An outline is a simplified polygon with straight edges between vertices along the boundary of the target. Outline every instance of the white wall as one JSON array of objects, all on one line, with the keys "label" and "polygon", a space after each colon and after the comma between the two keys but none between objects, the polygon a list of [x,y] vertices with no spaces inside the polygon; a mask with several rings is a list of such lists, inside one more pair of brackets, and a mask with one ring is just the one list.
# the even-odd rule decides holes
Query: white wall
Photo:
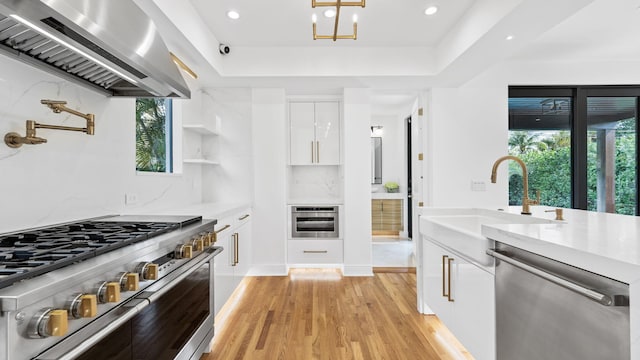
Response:
[{"label": "white wall", "polygon": [[[66,100],[69,107],[84,113],[94,113],[96,117],[95,136],[74,132],[37,129],[37,135],[47,139],[49,143],[38,145],[25,145],[17,149],[8,148],[4,143],[0,144],[0,184],[3,205],[0,209],[0,232],[15,230],[102,215],[149,209],[162,209],[199,202],[201,198],[200,168],[185,168],[183,174],[165,175],[137,175],[135,169],[135,100],[126,98],[109,98],[49,75],[4,56],[0,56],[0,136],[12,131],[25,135],[25,120],[29,119],[48,124],[85,127],[84,119],[66,113],[56,114],[40,103],[40,99]],[[135,206],[124,206],[125,193],[135,194],[138,200]],[[178,125],[181,120],[179,114],[175,120]]]},{"label": "white wall", "polygon": [[[508,153],[508,86],[513,85],[587,85],[640,84],[640,69],[634,61],[538,62],[511,60],[497,64],[476,78],[457,88],[434,88],[429,91],[427,113],[424,119],[425,133],[423,137],[427,162],[424,171],[425,204],[429,206],[467,206],[502,207],[508,205],[508,172],[505,164],[499,168],[497,184],[491,184],[489,180],[492,164],[500,156]],[[473,179],[486,182],[486,192],[471,192],[470,183]]]},{"label": "white wall", "polygon": [[370,156],[370,134],[371,110],[370,91],[366,89],[352,89],[346,88],[344,92],[344,186],[344,216],[346,220],[344,226],[344,276],[363,276],[372,275],[371,218],[371,203],[370,184],[371,164],[368,160]]},{"label": "white wall", "polygon": [[[203,168],[203,201],[213,201],[227,203],[250,203],[253,199],[254,184],[253,163],[252,109],[251,94],[251,89],[241,88],[231,89],[204,89],[204,97],[209,99],[210,103],[212,116],[219,116],[220,122],[219,135],[210,138],[204,137],[203,141],[213,141],[215,148],[215,156],[219,162],[218,166]],[[202,113],[208,113],[204,109]]]},{"label": "white wall", "polygon": [[254,193],[253,224],[254,232],[252,244],[253,250],[252,254],[253,264],[252,272],[262,275],[286,275],[286,255],[285,246],[287,237],[286,230],[287,217],[286,204],[286,102],[284,89],[252,89],[252,111],[253,143]]},{"label": "white wall", "polygon": [[[426,186],[425,206],[466,206],[499,207],[508,205],[507,193],[508,185],[505,178],[501,177],[497,184],[490,184],[490,174],[493,161],[507,152],[508,117],[507,108],[508,89],[504,86],[490,87],[478,87],[466,85],[459,88],[432,88],[426,119],[426,156],[429,162],[424,175],[425,181],[431,183]],[[479,192],[471,191],[471,181],[485,181],[486,191]]]}]

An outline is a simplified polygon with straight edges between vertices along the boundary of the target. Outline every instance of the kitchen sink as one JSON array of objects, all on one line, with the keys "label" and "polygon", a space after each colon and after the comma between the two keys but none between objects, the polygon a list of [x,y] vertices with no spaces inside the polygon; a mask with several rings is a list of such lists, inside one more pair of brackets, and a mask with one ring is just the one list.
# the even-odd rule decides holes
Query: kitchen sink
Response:
[{"label": "kitchen sink", "polygon": [[552,220],[494,210],[474,208],[444,209],[423,209],[420,220],[420,233],[431,240],[458,252],[468,257],[472,260],[486,266],[493,264],[493,259],[484,252],[493,246],[493,241],[483,236],[481,232],[482,225],[501,224],[537,224],[552,223]]}]

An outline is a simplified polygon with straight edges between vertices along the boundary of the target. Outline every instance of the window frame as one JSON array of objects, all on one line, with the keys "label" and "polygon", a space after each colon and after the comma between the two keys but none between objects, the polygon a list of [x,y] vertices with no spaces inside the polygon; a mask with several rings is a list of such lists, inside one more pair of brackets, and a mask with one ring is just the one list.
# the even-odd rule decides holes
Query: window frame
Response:
[{"label": "window frame", "polygon": [[640,110],[640,85],[567,85],[563,86],[509,86],[508,93],[508,98],[529,97],[572,97],[572,115],[570,123],[571,139],[571,202],[573,208],[587,210],[587,170],[588,166],[587,161],[587,97],[636,97],[636,187],[635,192],[636,216],[640,216]]},{"label": "window frame", "polygon": [[[163,171],[139,170],[136,164],[136,175],[158,175],[163,176],[176,174],[174,165],[175,161],[174,156],[175,151],[174,149],[175,145],[174,142],[175,134],[174,136],[175,129],[174,124],[175,120],[174,107],[174,102],[172,98],[160,98],[164,101],[165,111],[165,119],[164,123],[165,139],[165,170]],[[136,104],[136,112],[137,110],[137,103],[138,99],[148,99],[151,97],[142,97],[140,98],[135,98]],[[136,126],[136,139],[137,137],[137,124]],[[137,148],[136,150],[136,159],[137,157]],[[152,99],[158,99],[157,97]],[[136,118],[137,120],[137,113]]]}]

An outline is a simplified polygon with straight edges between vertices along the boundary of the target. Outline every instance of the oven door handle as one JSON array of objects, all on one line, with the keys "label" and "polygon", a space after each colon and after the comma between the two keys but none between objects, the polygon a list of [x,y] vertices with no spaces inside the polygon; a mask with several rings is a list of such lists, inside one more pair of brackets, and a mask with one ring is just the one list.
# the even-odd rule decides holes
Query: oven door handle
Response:
[{"label": "oven door handle", "polygon": [[137,299],[141,299],[148,300],[151,304],[157,299],[170,290],[183,280],[189,276],[198,269],[205,263],[210,261],[214,257],[222,251],[222,247],[215,247],[206,249],[189,263],[190,267],[178,275],[170,274],[163,278],[157,281],[144,291],[135,297]]},{"label": "oven door handle", "polygon": [[[74,359],[89,349],[136,315],[142,310],[176,285],[185,278],[197,270],[200,266],[209,261],[223,250],[222,247],[212,247],[203,251],[203,253],[196,257],[193,265],[189,264],[190,266],[187,270],[176,276],[171,277],[171,273],[150,285],[148,289],[155,288],[159,288],[156,290],[146,290],[136,296],[119,307],[110,311],[115,311],[114,316],[99,319],[89,324],[75,333],[66,338],[43,353],[34,358],[34,360],[69,360]],[[118,311],[125,311],[118,315]],[[74,340],[78,338],[86,340]]]}]

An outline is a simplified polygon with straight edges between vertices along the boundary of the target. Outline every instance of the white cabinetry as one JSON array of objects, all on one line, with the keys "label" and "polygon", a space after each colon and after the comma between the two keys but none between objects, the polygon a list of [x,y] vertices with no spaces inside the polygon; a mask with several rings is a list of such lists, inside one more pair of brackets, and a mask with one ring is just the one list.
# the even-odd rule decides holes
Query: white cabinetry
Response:
[{"label": "white cabinetry", "polygon": [[220,219],[215,227],[216,235],[216,246],[223,247],[223,252],[216,256],[214,261],[215,267],[214,274],[215,314],[217,314],[230,297],[242,279],[246,276],[251,264],[250,252],[252,239],[251,218],[251,212],[249,208]]},{"label": "white cabinetry", "polygon": [[343,241],[334,239],[330,240],[306,240],[294,239],[288,241],[288,264],[292,267],[311,267],[319,265],[339,264],[343,264]]},{"label": "white cabinetry", "polygon": [[471,354],[478,360],[495,360],[495,316],[494,275],[468,261],[458,253],[447,249],[423,237],[423,279],[424,299],[427,305],[440,319]]},{"label": "white cabinetry", "polygon": [[338,101],[329,101],[325,102],[289,102],[290,133],[290,165],[340,165],[340,107]]}]

